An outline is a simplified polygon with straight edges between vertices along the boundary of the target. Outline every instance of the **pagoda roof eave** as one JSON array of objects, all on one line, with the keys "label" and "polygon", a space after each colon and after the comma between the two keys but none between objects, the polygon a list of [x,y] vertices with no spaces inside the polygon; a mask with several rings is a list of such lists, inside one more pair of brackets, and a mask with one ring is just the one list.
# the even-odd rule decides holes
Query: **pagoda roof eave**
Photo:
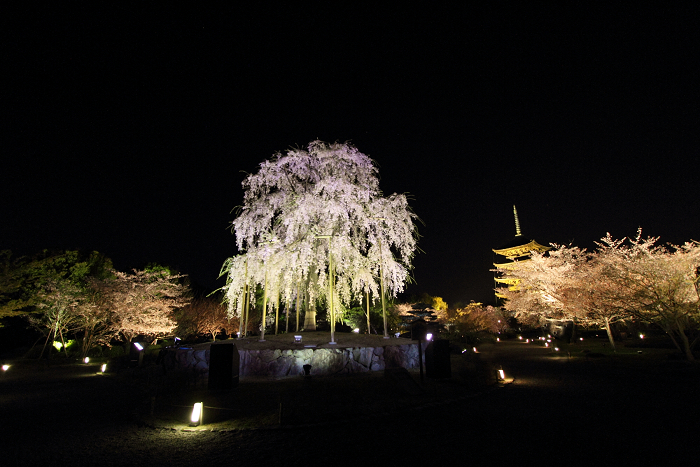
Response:
[{"label": "pagoda roof eave", "polygon": [[540,244],[534,240],[532,240],[526,244],[515,246],[499,249],[492,249],[493,252],[502,256],[509,257],[520,256],[524,256],[533,251],[543,252],[551,249],[552,248]]}]

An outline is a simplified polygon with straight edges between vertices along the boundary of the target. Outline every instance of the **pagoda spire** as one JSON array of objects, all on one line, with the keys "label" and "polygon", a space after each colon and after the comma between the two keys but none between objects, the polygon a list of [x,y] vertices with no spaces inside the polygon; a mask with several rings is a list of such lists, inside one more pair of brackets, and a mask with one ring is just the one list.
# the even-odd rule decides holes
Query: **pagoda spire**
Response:
[{"label": "pagoda spire", "polygon": [[513,205],[513,209],[515,222],[516,232],[516,236],[520,236],[522,235],[521,233],[519,220],[516,207],[517,206]]}]

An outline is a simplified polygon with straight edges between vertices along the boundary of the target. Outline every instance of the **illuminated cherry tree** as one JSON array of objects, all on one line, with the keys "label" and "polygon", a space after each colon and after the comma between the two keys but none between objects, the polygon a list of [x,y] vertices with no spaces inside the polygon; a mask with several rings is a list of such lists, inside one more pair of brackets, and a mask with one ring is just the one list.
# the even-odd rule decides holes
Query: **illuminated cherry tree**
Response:
[{"label": "illuminated cherry tree", "polygon": [[573,246],[553,245],[553,249],[546,253],[532,252],[531,259],[501,268],[504,275],[517,279],[518,286],[504,292],[506,299],[505,308],[510,311],[522,322],[532,324],[542,324],[551,319],[562,319],[571,320],[578,324],[590,326],[599,326],[606,330],[611,347],[615,349],[611,325],[631,316],[619,294],[606,274],[598,254],[585,251]]},{"label": "illuminated cherry tree", "polygon": [[115,333],[123,338],[126,347],[134,338],[140,335],[155,337],[167,335],[173,331],[176,325],[173,314],[175,309],[185,306],[190,301],[187,297],[188,287],[179,282],[183,276],[170,273],[161,269],[157,270],[135,271],[131,274],[113,270],[113,278],[97,281],[93,281],[92,286],[104,297],[103,306],[109,310],[110,324]]},{"label": "illuminated cherry tree", "polygon": [[604,268],[604,273],[614,292],[613,299],[620,303],[638,319],[658,325],[668,334],[678,349],[683,352],[688,360],[694,360],[692,349],[698,340],[698,327],[700,323],[700,243],[692,241],[679,246],[670,244],[666,246],[657,245],[658,237],[642,238],[640,229],[635,238],[613,239],[609,233],[598,244],[598,257]]},{"label": "illuminated cherry tree", "polygon": [[596,251],[588,253],[575,247],[557,246],[547,254],[533,253],[530,260],[498,269],[505,275],[517,280],[518,286],[503,293],[507,299],[505,307],[521,320],[534,319],[571,319],[578,323],[601,326],[606,330],[611,346],[616,348],[610,325],[631,318],[657,325],[668,334],[676,346],[690,360],[694,359],[692,350],[698,339],[698,328],[700,324],[700,286],[698,273],[700,269],[700,243],[692,241],[680,246],[673,245],[657,246],[658,238],[642,238],[640,229],[635,238],[614,239],[610,234],[602,238]]},{"label": "illuminated cherry tree", "polygon": [[325,143],[313,140],[306,149],[291,149],[262,163],[258,172],[247,177],[243,183],[245,189],[244,202],[239,215],[232,223],[240,255],[230,258],[223,266],[222,275],[227,275],[226,297],[231,315],[241,315],[244,291],[259,286],[265,289],[265,302],[291,303],[302,294],[308,304],[306,329],[313,328],[307,318],[313,318],[315,304],[321,300],[333,305],[340,315],[352,300],[361,300],[368,293],[377,300],[382,283],[388,295],[393,296],[401,292],[408,279],[417,236],[414,222],[417,218],[410,209],[405,195],[394,194],[384,198],[379,188],[377,168],[372,160],[349,143]]}]

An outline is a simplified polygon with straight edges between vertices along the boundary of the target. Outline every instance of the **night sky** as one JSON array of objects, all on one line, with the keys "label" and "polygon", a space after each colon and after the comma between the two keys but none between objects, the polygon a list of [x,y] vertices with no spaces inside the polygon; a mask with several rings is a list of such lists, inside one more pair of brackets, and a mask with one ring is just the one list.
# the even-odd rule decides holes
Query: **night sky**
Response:
[{"label": "night sky", "polygon": [[517,204],[523,234],[542,243],[571,243],[588,248],[608,231],[616,238],[635,234],[637,227],[667,243],[700,239],[698,193],[700,46],[695,5],[627,9],[568,1],[568,6],[519,6],[444,7],[426,4],[398,9],[377,5],[361,9],[350,3],[311,7],[299,5],[184,9],[150,2],[100,4],[20,6],[0,17],[3,68],[0,189],[0,247],[22,255],[48,249],[92,248],[111,257],[117,269],[143,268],[148,261],[168,264],[209,289],[224,285],[217,277],[223,261],[237,252],[230,226],[232,209],[243,202],[242,179],[275,153],[314,140],[350,142],[378,163],[383,193],[410,193],[414,210],[423,222],[410,293],[427,292],[451,303],[492,300],[492,250],[515,237],[512,205]]}]

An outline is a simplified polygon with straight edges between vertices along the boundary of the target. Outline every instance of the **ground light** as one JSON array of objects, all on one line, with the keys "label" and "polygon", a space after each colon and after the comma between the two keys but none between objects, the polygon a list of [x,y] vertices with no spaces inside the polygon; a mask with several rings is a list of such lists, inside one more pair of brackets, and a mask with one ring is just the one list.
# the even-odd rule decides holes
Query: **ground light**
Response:
[{"label": "ground light", "polygon": [[294,338],[294,342],[297,343],[301,343],[302,341],[302,336],[300,335],[295,335]]},{"label": "ground light", "polygon": [[503,369],[501,367],[498,371],[497,369],[497,375],[499,382],[505,381],[505,374]]},{"label": "ground light", "polygon": [[427,333],[426,336],[426,341],[431,341],[433,336],[432,333]]},{"label": "ground light", "polygon": [[106,363],[103,363],[101,366],[101,373],[104,373],[106,370],[106,365],[107,367]]},{"label": "ground light", "polygon": [[136,342],[134,344],[135,347],[138,351],[139,352],[138,357],[138,366],[142,366],[144,351],[143,353],[144,348],[140,343]]},{"label": "ground light", "polygon": [[203,411],[203,402],[199,402],[194,404],[192,413],[190,419],[189,426],[197,426],[202,423]]},{"label": "ground light", "polygon": [[6,371],[10,368],[10,365],[9,364],[5,364],[1,367],[4,373]]},{"label": "ground light", "polygon": [[83,361],[84,361],[85,364],[88,364],[89,362],[89,357],[85,357]]}]

